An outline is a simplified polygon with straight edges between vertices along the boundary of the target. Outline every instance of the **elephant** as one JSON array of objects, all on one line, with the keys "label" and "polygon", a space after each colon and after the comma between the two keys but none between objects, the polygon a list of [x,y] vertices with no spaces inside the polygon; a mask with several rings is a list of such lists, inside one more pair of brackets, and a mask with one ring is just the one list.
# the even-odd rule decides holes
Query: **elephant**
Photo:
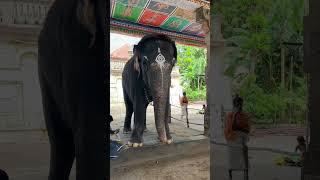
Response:
[{"label": "elephant", "polygon": [[108,163],[109,165],[108,149],[109,141],[109,126],[106,119],[110,113],[109,92],[110,59],[106,55],[108,44],[109,31],[106,25],[109,20],[107,11],[110,5],[105,1],[83,0],[55,0],[51,6],[48,12],[38,38],[38,74],[41,91],[44,117],[50,145],[50,163],[48,180],[65,180],[69,179],[70,173],[74,160],[76,159],[76,176],[77,180],[98,180],[107,179],[109,172]]},{"label": "elephant", "polygon": [[161,34],[150,34],[144,36],[134,48],[134,54],[130,60],[125,64],[122,75],[122,83],[124,99],[126,111],[124,126],[124,132],[131,132],[131,117],[134,112],[134,125],[128,145],[132,147],[139,147],[143,146],[143,141],[142,139],[144,130],[146,127],[146,110],[150,102],[153,101],[155,118],[155,122],[156,128],[160,142],[169,144],[173,142],[172,135],[171,137],[168,123],[169,119],[169,108],[170,104],[169,100],[170,96],[171,74],[173,68],[177,60],[177,51],[175,43],[168,36]]}]

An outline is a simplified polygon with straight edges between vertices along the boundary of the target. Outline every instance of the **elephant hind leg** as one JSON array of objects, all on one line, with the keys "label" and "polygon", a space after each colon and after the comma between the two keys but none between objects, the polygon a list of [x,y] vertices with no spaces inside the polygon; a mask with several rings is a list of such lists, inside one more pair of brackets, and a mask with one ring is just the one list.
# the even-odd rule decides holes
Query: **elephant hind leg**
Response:
[{"label": "elephant hind leg", "polygon": [[43,76],[39,73],[40,78],[40,82],[42,94],[42,99],[44,115],[50,143],[50,161],[49,180],[68,180],[69,176],[75,156],[75,151],[73,137],[71,129],[67,128],[66,122],[63,122],[61,114],[56,102],[51,93],[47,83]]},{"label": "elephant hind leg", "polygon": [[126,110],[125,120],[124,123],[124,133],[127,133],[131,131],[131,120],[133,112],[133,105],[128,96],[126,92],[124,90],[124,99]]},{"label": "elephant hind leg", "polygon": [[136,143],[138,146],[142,146],[143,138],[143,133],[145,128],[146,114],[146,110],[147,104],[143,98],[143,96],[139,96],[136,100],[135,102],[134,109],[135,116],[134,117],[134,127],[129,144],[132,143],[133,143],[133,147]]}]

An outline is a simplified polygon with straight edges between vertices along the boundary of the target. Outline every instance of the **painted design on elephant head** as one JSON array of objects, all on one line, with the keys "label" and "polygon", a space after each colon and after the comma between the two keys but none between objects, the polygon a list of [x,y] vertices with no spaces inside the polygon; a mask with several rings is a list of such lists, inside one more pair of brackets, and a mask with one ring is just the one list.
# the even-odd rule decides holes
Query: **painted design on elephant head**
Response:
[{"label": "painted design on elephant head", "polygon": [[162,89],[163,87],[163,70],[164,64],[166,60],[164,56],[163,56],[159,47],[158,48],[158,52],[159,54],[157,56],[155,61],[156,61],[160,68],[161,72],[161,73],[162,79],[161,77],[162,81]]}]

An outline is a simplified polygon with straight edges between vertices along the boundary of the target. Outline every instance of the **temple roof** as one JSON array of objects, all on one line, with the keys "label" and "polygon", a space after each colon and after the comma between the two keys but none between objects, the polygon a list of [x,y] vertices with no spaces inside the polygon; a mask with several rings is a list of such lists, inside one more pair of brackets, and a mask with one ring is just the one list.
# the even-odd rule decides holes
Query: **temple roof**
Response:
[{"label": "temple roof", "polygon": [[110,56],[111,60],[119,60],[128,61],[130,57],[129,51],[132,51],[132,45],[126,44],[122,46],[111,53]]},{"label": "temple roof", "polygon": [[148,33],[160,33],[168,35],[175,40],[188,45],[204,46],[205,42],[204,38],[204,34],[201,28],[201,24],[196,22],[196,17],[195,10],[202,6],[203,8],[210,9],[210,2],[203,0],[111,0],[111,15],[111,31],[114,31],[118,33],[129,34],[135,36],[141,37]]}]

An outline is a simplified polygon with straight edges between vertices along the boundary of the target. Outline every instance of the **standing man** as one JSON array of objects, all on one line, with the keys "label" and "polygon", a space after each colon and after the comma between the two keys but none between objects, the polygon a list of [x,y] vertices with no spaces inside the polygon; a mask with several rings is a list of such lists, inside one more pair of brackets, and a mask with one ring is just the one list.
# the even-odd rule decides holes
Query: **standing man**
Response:
[{"label": "standing man", "polygon": [[180,97],[181,113],[181,121],[185,115],[186,119],[188,119],[188,110],[187,112],[188,104],[188,99],[186,95],[186,92],[183,92],[183,96],[181,97]]},{"label": "standing man", "polygon": [[247,113],[243,111],[243,99],[239,95],[235,95],[237,96],[233,100],[233,111],[227,114],[226,125],[224,131],[225,136],[227,143],[228,152],[229,160],[229,179],[232,180],[232,171],[243,171],[244,173],[245,180],[248,180],[248,169],[249,165],[248,158],[248,149],[247,144],[249,140],[249,135],[251,127],[250,126],[250,117]]}]

